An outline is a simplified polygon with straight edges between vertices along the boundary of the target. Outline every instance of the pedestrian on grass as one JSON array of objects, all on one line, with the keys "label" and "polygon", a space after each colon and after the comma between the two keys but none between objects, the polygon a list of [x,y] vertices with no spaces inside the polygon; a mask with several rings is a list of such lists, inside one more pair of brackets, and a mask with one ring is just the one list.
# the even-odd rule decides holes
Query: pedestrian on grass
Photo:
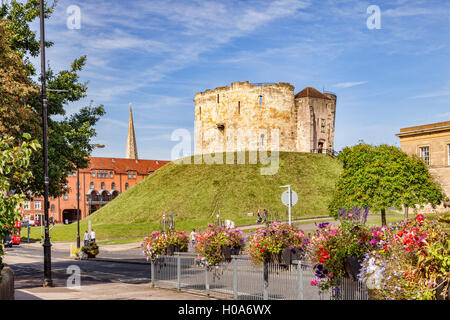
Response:
[{"label": "pedestrian on grass", "polygon": [[264,209],[263,214],[263,222],[265,223],[267,219],[268,213],[266,209]]},{"label": "pedestrian on grass", "polygon": [[90,240],[89,234],[87,230],[86,229],[84,236],[84,246],[87,246]]},{"label": "pedestrian on grass", "polygon": [[260,209],[258,209],[257,216],[257,223],[261,223],[262,221],[262,219]]},{"label": "pedestrian on grass", "polygon": [[196,243],[196,238],[197,234],[194,228],[190,234],[192,247],[195,247]]},{"label": "pedestrian on grass", "polygon": [[95,233],[94,229],[92,229],[90,237],[90,241],[95,243]]}]

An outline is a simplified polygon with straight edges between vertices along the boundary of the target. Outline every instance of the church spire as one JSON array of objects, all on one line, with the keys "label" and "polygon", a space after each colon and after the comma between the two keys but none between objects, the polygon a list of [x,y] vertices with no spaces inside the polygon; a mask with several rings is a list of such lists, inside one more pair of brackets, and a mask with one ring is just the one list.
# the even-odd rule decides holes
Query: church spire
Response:
[{"label": "church spire", "polygon": [[136,141],[134,128],[132,111],[131,102],[130,105],[129,119],[128,130],[127,142],[126,153],[126,158],[129,159],[138,159],[138,157]]}]

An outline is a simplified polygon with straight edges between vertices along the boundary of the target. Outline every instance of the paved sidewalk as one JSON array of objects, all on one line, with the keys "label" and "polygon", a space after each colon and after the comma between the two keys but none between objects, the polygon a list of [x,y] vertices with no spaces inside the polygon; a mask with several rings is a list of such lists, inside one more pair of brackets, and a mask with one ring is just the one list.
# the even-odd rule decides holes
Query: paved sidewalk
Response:
[{"label": "paved sidewalk", "polygon": [[134,300],[213,300],[212,298],[173,290],[157,288],[153,288],[148,284],[107,283],[85,286],[83,286],[78,290],[65,287],[54,287],[50,288],[38,287],[23,289],[15,289],[15,300],[115,300],[119,299]]}]

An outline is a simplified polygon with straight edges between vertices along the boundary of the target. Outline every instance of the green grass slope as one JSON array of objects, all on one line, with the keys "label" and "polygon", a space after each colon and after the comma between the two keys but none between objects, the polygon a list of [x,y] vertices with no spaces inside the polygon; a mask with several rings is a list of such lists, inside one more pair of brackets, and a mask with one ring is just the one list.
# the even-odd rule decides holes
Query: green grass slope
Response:
[{"label": "green grass slope", "polygon": [[[248,164],[248,152],[246,156],[246,164],[193,164],[181,164],[169,163],[145,179],[128,190],[80,223],[81,237],[87,228],[87,220],[91,220],[92,226],[96,231],[97,239],[109,239],[123,237],[143,236],[159,228],[162,214],[176,214],[176,229],[188,230],[204,226],[209,222],[217,221],[216,215],[220,211],[221,220],[229,219],[240,225],[255,222],[257,209],[268,209],[272,219],[288,219],[287,207],[282,204],[281,195],[286,189],[279,186],[289,184],[298,195],[299,201],[292,209],[293,219],[328,215],[327,205],[331,199],[335,184],[343,168],[339,161],[323,154],[297,153],[281,152],[278,172],[273,175],[261,175],[260,168],[267,168],[269,165],[255,164]],[[73,241],[76,237],[76,223],[66,226],[56,226],[51,231],[52,241]],[[247,216],[248,212],[254,212],[254,217]],[[39,238],[35,231],[32,238]]]},{"label": "green grass slope", "polygon": [[[160,220],[163,213],[177,213],[176,222],[214,220],[219,209],[222,218],[237,221],[249,220],[247,212],[255,212],[260,208],[282,216],[288,211],[281,201],[281,193],[286,190],[279,187],[290,183],[300,199],[291,211],[294,218],[328,215],[327,206],[336,182],[341,171],[341,165],[337,160],[323,154],[295,153],[281,152],[278,172],[273,175],[261,175],[260,169],[269,166],[260,164],[193,164],[179,164],[171,163],[163,167],[90,216],[93,223],[123,224],[152,222],[156,223]],[[250,218],[251,222],[256,218]]]}]

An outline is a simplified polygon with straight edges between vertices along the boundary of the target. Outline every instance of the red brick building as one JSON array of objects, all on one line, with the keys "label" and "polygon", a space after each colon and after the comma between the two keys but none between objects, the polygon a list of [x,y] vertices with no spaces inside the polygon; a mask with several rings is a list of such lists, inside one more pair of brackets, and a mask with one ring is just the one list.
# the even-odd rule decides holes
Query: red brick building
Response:
[{"label": "red brick building", "polygon": [[[99,209],[161,167],[170,161],[127,159],[119,158],[91,157],[88,168],[79,170],[80,196],[79,206],[80,210],[80,219],[84,218]],[[59,198],[49,198],[49,217],[54,219],[56,223],[70,223],[77,220],[77,173],[75,172],[68,177],[68,192]],[[27,201],[23,209],[23,217],[24,221],[31,220],[39,220],[39,215],[43,215],[43,198],[33,198],[32,201]]]},{"label": "red brick building", "polygon": [[[79,170],[79,186],[77,186],[77,171],[68,176],[67,193],[57,199],[53,198],[49,198],[49,222],[53,220],[57,223],[70,223],[77,220],[77,205],[78,187],[80,197],[79,201],[80,219],[84,218],[96,211],[161,167],[170,161],[152,160],[139,160],[136,143],[131,104],[130,106],[129,121],[126,151],[126,159],[122,158],[90,157],[88,168]],[[23,221],[41,221],[39,217],[44,215],[44,204],[43,197],[28,200],[22,210]]]}]

